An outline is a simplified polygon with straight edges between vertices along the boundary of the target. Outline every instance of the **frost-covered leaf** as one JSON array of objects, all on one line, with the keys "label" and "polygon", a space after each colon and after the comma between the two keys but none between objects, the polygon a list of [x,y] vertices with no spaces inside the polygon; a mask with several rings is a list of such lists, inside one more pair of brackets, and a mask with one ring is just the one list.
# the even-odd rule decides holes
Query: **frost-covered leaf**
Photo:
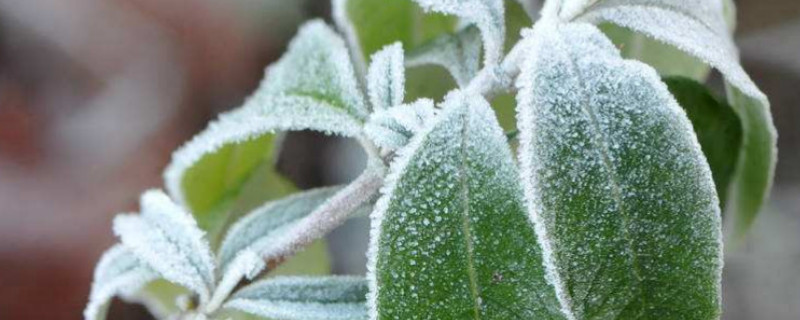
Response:
[{"label": "frost-covered leaf", "polygon": [[729,83],[726,85],[728,101],[741,120],[743,129],[742,149],[733,182],[731,198],[736,200],[729,204],[733,207],[732,229],[736,236],[743,236],[751,225],[767,198],[773,181],[777,157],[777,133],[774,126],[768,102],[765,97],[755,98]]},{"label": "frost-covered leaf", "polygon": [[372,114],[368,122],[365,127],[365,135],[378,146],[387,150],[396,150],[406,145],[413,135],[421,131],[435,116],[437,112],[431,99],[421,99],[410,104],[397,106],[381,111]]},{"label": "frost-covered leaf", "polygon": [[455,15],[470,23],[474,23],[480,28],[484,46],[484,60],[487,65],[499,62],[503,50],[505,31],[505,23],[504,0],[413,0],[426,10],[448,14]]},{"label": "frost-covered leaf", "polygon": [[711,174],[688,119],[653,69],[639,62],[621,59],[618,51],[599,30],[589,24],[539,24],[527,39],[529,51],[518,79],[518,113],[520,133],[519,159],[527,204],[545,243],[545,260],[562,305],[574,319],[718,319],[720,312],[720,280],[722,263],[719,206]]},{"label": "frost-covered leaf", "polygon": [[326,188],[316,189],[295,194],[285,198],[270,202],[254,210],[235,223],[229,230],[220,248],[218,256],[220,268],[227,271],[229,264],[243,251],[254,251],[265,259],[274,258],[276,251],[281,250],[281,239],[293,235],[287,234],[301,219],[305,218],[342,188],[338,187]]},{"label": "frost-covered leaf", "polygon": [[132,295],[146,284],[158,278],[158,274],[141,261],[128,249],[121,245],[115,245],[106,251],[101,258],[94,272],[94,278],[88,304],[84,311],[84,320],[105,319],[109,300],[119,294],[126,296]]},{"label": "frost-covered leaf", "polygon": [[405,88],[404,52],[401,43],[395,43],[386,47],[372,56],[367,78],[367,84],[370,101],[374,111],[383,110],[401,104],[404,98]]},{"label": "frost-covered leaf", "polygon": [[742,133],[741,122],[730,106],[714,97],[706,87],[692,79],[680,77],[670,77],[663,79],[670,91],[687,114],[691,122],[705,156],[711,169],[720,203],[724,209],[730,183],[735,171],[737,160],[741,147]]},{"label": "frost-covered leaf", "polygon": [[207,242],[204,238],[204,233],[197,226],[192,216],[174,203],[162,191],[152,190],[144,193],[141,198],[141,215],[129,214],[118,215],[114,220],[114,232],[120,237],[122,244],[135,254],[137,258],[154,270],[162,277],[170,281],[183,286],[197,293],[203,302],[207,301],[215,285],[214,261]]},{"label": "frost-covered leaf", "polygon": [[[206,129],[173,154],[172,162],[165,172],[165,181],[168,191],[177,202],[189,208],[203,229],[216,232],[220,221],[224,222],[230,202],[237,199],[242,184],[250,179],[258,166],[269,165],[271,142],[267,135],[278,131],[295,130],[313,130],[346,136],[360,135],[361,123],[366,117],[367,113],[344,42],[328,27],[319,20],[305,24],[289,46],[288,52],[277,62],[268,68],[266,77],[253,95],[239,109],[223,114]],[[274,188],[266,191],[280,196],[292,188],[285,182],[276,182]],[[269,178],[276,181],[282,180],[276,174],[270,173]]]},{"label": "frost-covered leaf", "polygon": [[148,311],[152,315],[157,319],[168,319],[175,316],[181,312],[185,306],[180,303],[185,302],[185,298],[191,297],[191,291],[181,286],[168,281],[162,278],[160,278],[148,283],[135,293],[125,300],[129,302],[143,305]]},{"label": "frost-covered leaf", "polygon": [[362,60],[370,56],[385,46],[400,41],[407,51],[442,34],[454,31],[456,26],[456,19],[440,14],[427,14],[410,0],[332,0],[333,17],[337,25],[345,34],[350,45],[356,49],[355,54],[361,55]]},{"label": "frost-covered leaf", "polygon": [[637,31],[696,57],[719,70],[730,84],[728,92],[730,103],[739,115],[743,125],[743,148],[739,160],[734,186],[737,202],[735,206],[735,229],[738,234],[745,231],[763,205],[772,183],[777,153],[776,145],[777,135],[771,118],[769,102],[741,67],[737,51],[730,34],[731,25],[725,22],[731,19],[733,7],[729,1],[711,0],[686,1],[681,0],[565,0],[560,12],[561,18],[597,23],[608,22]]},{"label": "frost-covered leaf", "polygon": [[252,283],[238,291],[224,307],[235,309],[259,316],[277,319],[292,320],[355,320],[366,319],[366,313],[365,299],[368,289],[366,280],[359,277],[322,277],[318,278],[300,277],[280,277]]},{"label": "frost-covered leaf", "polygon": [[510,149],[489,105],[482,97],[455,92],[446,98],[440,115],[399,152],[399,156],[391,166],[387,184],[372,216],[373,224],[369,253],[368,276],[371,291],[369,301],[371,319],[459,319],[464,318],[511,319],[562,318],[553,289],[546,281],[536,234],[522,204],[522,193]]},{"label": "frost-covered leaf", "polygon": [[409,53],[407,61],[407,66],[414,67],[424,65],[438,65],[447,69],[460,87],[464,87],[477,73],[480,67],[481,41],[479,28],[473,26],[469,26],[453,34],[446,34],[442,35],[437,38],[419,46]]}]

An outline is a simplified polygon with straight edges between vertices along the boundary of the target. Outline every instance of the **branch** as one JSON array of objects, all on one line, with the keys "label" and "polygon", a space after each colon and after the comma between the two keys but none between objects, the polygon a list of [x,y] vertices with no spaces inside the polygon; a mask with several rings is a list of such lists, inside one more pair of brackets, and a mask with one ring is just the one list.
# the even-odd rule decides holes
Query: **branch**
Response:
[{"label": "branch", "polygon": [[465,90],[475,92],[484,96],[488,101],[497,94],[503,92],[507,92],[511,90],[513,83],[513,79],[519,74],[519,60],[522,54],[524,41],[517,42],[499,65],[490,65],[483,68],[468,85]]}]

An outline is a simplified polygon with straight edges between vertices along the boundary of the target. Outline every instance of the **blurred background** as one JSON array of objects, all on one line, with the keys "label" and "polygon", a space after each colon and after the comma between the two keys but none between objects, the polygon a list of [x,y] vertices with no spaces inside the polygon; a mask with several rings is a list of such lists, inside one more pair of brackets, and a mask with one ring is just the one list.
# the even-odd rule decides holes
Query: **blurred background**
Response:
[{"label": "blurred background", "polygon": [[[174,149],[204,127],[217,113],[239,105],[258,83],[267,64],[278,58],[301,22],[314,17],[330,17],[328,0],[0,0],[0,319],[79,319],[88,295],[93,267],[103,250],[115,241],[110,228],[112,217],[119,212],[136,211],[139,192],[162,185],[161,173]],[[724,276],[724,319],[800,319],[800,0],[739,0],[737,38],[746,70],[770,98],[779,135],[779,164],[772,196],[745,243],[727,249]],[[352,178],[363,161],[350,143],[307,133],[290,134],[278,167],[302,188],[338,183]],[[363,219],[352,221],[329,237],[329,249],[336,256],[331,265],[333,273],[362,273],[364,269],[368,222]],[[113,319],[148,319],[147,313],[139,307],[117,303],[112,309]],[[339,250],[345,238],[357,238],[360,246]]]}]

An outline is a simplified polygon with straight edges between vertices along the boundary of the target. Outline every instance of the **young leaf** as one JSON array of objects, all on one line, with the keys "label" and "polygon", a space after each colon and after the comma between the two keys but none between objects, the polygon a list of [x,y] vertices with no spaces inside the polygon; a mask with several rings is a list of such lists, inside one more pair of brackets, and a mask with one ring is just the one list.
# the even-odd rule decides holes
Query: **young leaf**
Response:
[{"label": "young leaf", "polygon": [[84,319],[88,320],[105,319],[108,303],[112,297],[118,294],[127,295],[133,294],[149,282],[158,278],[158,274],[141,261],[128,249],[121,245],[115,245],[106,251],[101,258],[95,270],[93,282],[90,295],[89,302],[84,311]]},{"label": "young leaf", "polygon": [[410,53],[406,64],[411,67],[426,65],[438,65],[446,68],[459,86],[464,87],[477,73],[480,66],[481,42],[479,29],[474,26],[469,26],[453,34],[445,34],[427,43],[423,44],[416,48]]},{"label": "young leaf", "polygon": [[677,77],[669,77],[664,79],[670,91],[687,114],[691,122],[700,144],[711,169],[720,203],[724,207],[729,185],[734,174],[738,156],[741,148],[742,133],[741,122],[731,107],[715,98],[705,86],[689,78]]},{"label": "young leaf", "polygon": [[426,318],[439,319],[483,318],[488,319],[510,319],[562,318],[553,289],[547,282],[541,259],[542,250],[537,243],[537,236],[522,204],[522,194],[511,152],[487,102],[480,96],[456,92],[447,97],[440,115],[404,147],[391,167],[387,184],[372,216],[373,226],[369,251],[368,277],[371,292],[368,301],[371,319],[418,319],[422,309]]},{"label": "young leaf", "polygon": [[354,320],[366,318],[365,298],[368,290],[367,282],[361,277],[338,277],[311,278],[303,277],[280,277],[256,282],[243,288],[237,292],[224,307],[234,309],[263,317],[290,320]]},{"label": "young leaf", "polygon": [[404,57],[403,49],[400,43],[395,43],[386,47],[372,56],[368,74],[367,84],[370,101],[374,111],[383,110],[401,104],[403,101],[405,90],[405,80]]},{"label": "young leaf", "polygon": [[200,296],[201,302],[207,301],[215,285],[214,261],[208,245],[204,238],[204,233],[197,226],[193,218],[181,208],[174,203],[161,191],[152,190],[144,193],[141,198],[141,215],[118,215],[114,220],[114,232],[120,237],[122,244],[162,277],[170,281],[183,286],[195,292]]},{"label": "young leaf", "polygon": [[278,244],[281,237],[285,237],[287,231],[301,219],[306,217],[342,188],[339,187],[316,189],[295,194],[285,198],[270,202],[254,210],[235,223],[228,231],[219,251],[219,264],[225,273],[229,264],[243,251],[254,251],[264,258],[273,258],[272,251],[280,248],[270,247]]},{"label": "young leaf", "polygon": [[720,283],[722,262],[719,206],[711,174],[689,121],[653,69],[639,62],[622,59],[613,44],[593,25],[542,23],[526,39],[529,51],[518,79],[518,112],[520,135],[519,159],[526,200],[534,221],[544,234],[545,259],[555,284],[561,304],[573,319],[718,319],[720,312]]},{"label": "young leaf", "polygon": [[686,1],[680,0],[602,0],[589,5],[587,0],[572,1],[579,4],[569,5],[566,0],[561,11],[561,18],[598,23],[608,22],[640,32],[657,40],[673,46],[700,59],[720,71],[729,84],[728,89],[729,102],[742,120],[744,136],[742,153],[739,162],[734,187],[736,197],[734,227],[735,232],[741,235],[749,226],[765,201],[772,183],[777,155],[776,143],[777,137],[766,96],[759,90],[739,64],[738,54],[730,34],[730,27],[726,22],[725,14],[729,13],[730,3],[717,0]]},{"label": "young leaf", "polygon": [[484,46],[484,61],[486,65],[494,64],[499,62],[503,49],[505,33],[505,23],[504,0],[413,0],[426,10],[455,15],[470,23],[474,23],[481,31]]},{"label": "young leaf", "polygon": [[413,135],[422,130],[435,116],[437,112],[431,99],[420,99],[411,104],[395,106],[387,110],[377,112],[372,114],[369,121],[365,126],[365,134],[378,146],[387,150],[396,150],[406,145]]},{"label": "young leaf", "polygon": [[[288,52],[276,63],[267,70],[267,75],[253,96],[246,101],[243,107],[222,115],[205,130],[173,154],[173,160],[165,172],[165,183],[169,192],[177,202],[191,209],[199,225],[206,230],[213,230],[213,222],[222,220],[212,215],[227,213],[222,206],[225,199],[235,198],[243,181],[249,177],[259,161],[250,159],[263,159],[269,150],[269,140],[260,140],[270,133],[288,130],[313,130],[350,137],[358,136],[367,113],[344,42],[328,27],[320,21],[313,21],[304,25],[289,46]],[[285,191],[285,184],[278,187]]]}]

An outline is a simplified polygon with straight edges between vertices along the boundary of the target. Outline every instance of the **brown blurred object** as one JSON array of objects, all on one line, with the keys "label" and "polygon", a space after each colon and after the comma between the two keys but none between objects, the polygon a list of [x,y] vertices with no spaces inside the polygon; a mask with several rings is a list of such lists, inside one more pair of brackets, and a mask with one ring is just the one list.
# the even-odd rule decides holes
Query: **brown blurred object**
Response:
[{"label": "brown blurred object", "polygon": [[306,2],[232,0],[223,2],[210,0],[0,0],[0,266],[0,319],[78,319],[87,300],[93,267],[102,251],[112,244],[111,219],[116,212],[136,211],[138,196],[144,189],[162,186],[161,172],[173,150],[199,130],[219,111],[237,106],[258,83],[265,65],[280,54],[287,39],[308,15]]}]

